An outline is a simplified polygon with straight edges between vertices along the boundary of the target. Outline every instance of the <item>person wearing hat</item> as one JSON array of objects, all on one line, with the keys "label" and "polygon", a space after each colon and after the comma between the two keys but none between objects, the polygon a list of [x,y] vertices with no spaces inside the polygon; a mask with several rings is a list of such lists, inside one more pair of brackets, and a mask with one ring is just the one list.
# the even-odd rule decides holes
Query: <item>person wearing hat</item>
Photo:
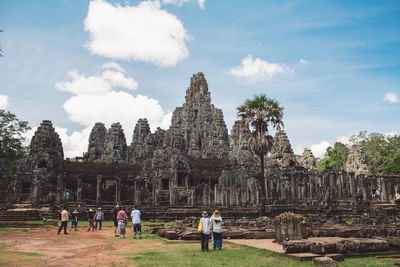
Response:
[{"label": "person wearing hat", "polygon": [[214,251],[217,247],[220,251],[222,248],[222,217],[220,216],[220,212],[217,210],[216,209],[210,219],[213,238],[213,249]]},{"label": "person wearing hat", "polygon": [[74,210],[72,214],[72,219],[71,221],[70,232],[75,225],[75,231],[77,231],[78,217],[78,211],[76,210]]},{"label": "person wearing hat", "polygon": [[[208,218],[208,215],[206,211],[203,211],[202,214],[202,218],[200,219],[199,232],[200,230],[201,239],[201,251],[204,252],[204,251],[208,252],[209,250],[209,246],[208,246],[210,234],[210,218]],[[201,228],[201,232],[200,229],[200,227]]]},{"label": "person wearing hat", "polygon": [[90,208],[88,212],[88,216],[87,214],[88,220],[88,226],[87,230],[88,232],[92,229],[93,232],[95,228],[94,227],[94,217],[95,215],[92,209]]},{"label": "person wearing hat", "polygon": [[95,228],[97,231],[97,226],[99,222],[99,229],[100,231],[102,226],[102,222],[104,219],[104,212],[103,212],[101,207],[98,207],[98,210],[96,211],[95,218],[96,221]]},{"label": "person wearing hat", "polygon": [[120,235],[118,233],[117,235],[118,226],[117,213],[118,215],[119,209],[120,206],[117,204],[114,208],[112,214],[113,214],[114,230],[114,236],[116,237]]}]

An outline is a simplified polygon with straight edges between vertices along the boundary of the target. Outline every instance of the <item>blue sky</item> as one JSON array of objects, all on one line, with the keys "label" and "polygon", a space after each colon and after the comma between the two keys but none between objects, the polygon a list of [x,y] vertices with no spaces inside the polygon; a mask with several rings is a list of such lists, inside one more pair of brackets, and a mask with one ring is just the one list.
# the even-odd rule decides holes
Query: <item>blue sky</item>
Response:
[{"label": "blue sky", "polygon": [[300,153],[304,147],[312,147],[315,154],[320,155],[328,144],[332,144],[362,130],[383,133],[400,133],[400,1],[277,1],[169,0],[145,2],[141,1],[89,1],[75,0],[53,1],[30,1],[4,0],[0,12],[0,43],[4,56],[0,58],[0,106],[9,110],[35,127],[44,119],[51,119],[62,139],[68,157],[86,151],[88,134],[95,121],[103,121],[109,126],[111,122],[121,121],[129,144],[136,119],[148,115],[153,132],[157,126],[167,128],[173,108],[183,105],[186,89],[193,74],[201,71],[206,75],[213,104],[223,110],[229,131],[236,117],[235,108],[255,94],[264,93],[278,100],[285,107],[284,116],[285,129],[296,153]]}]

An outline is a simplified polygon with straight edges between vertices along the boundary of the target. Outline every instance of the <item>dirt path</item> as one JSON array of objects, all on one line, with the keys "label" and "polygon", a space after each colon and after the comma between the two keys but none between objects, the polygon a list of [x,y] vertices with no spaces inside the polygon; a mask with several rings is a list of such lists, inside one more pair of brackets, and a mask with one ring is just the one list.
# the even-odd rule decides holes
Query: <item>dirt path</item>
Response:
[{"label": "dirt path", "polygon": [[113,232],[112,227],[104,227],[103,231],[88,232],[83,229],[77,232],[73,231],[68,235],[61,234],[57,235],[57,227],[51,227],[44,229],[22,232],[17,231],[9,232],[0,232],[0,243],[8,244],[7,251],[29,252],[33,252],[45,255],[41,258],[47,266],[106,266],[110,265],[123,266],[134,266],[133,263],[127,263],[123,256],[119,256],[117,252],[132,252],[133,256],[138,247],[153,242],[150,240],[137,240],[137,243],[127,242],[113,237]]}]

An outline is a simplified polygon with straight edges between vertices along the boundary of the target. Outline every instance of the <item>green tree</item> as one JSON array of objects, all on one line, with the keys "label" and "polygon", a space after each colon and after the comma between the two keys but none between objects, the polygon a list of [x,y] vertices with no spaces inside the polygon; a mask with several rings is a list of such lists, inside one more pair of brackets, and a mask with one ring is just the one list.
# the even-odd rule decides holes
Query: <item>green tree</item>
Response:
[{"label": "green tree", "polygon": [[358,134],[356,134],[350,137],[350,142],[362,145],[366,155],[367,164],[369,169],[372,173],[381,173],[391,160],[393,160],[396,155],[400,153],[400,135],[390,135],[390,136],[377,133],[371,133],[369,134],[365,131],[363,131]]},{"label": "green tree", "polygon": [[340,142],[336,142],[333,147],[328,147],[325,156],[322,160],[317,163],[317,166],[318,170],[323,171],[338,169],[345,169],[345,166],[349,150],[347,146]]},{"label": "green tree", "polygon": [[257,95],[252,99],[247,99],[244,104],[237,108],[237,114],[241,121],[241,128],[250,129],[251,135],[248,141],[249,148],[260,158],[261,166],[259,179],[260,213],[261,216],[265,215],[266,194],[265,190],[264,167],[264,156],[271,150],[273,142],[273,137],[269,135],[268,128],[270,125],[276,129],[283,125],[282,119],[283,115],[283,108],[276,100],[269,98],[264,94],[257,96]]},{"label": "green tree", "polygon": [[400,154],[399,154],[393,158],[383,169],[383,173],[388,174],[400,174]]},{"label": "green tree", "polygon": [[2,177],[1,178],[1,188],[8,184],[9,179],[13,176],[18,165],[18,161],[26,155],[27,151],[26,147],[24,145],[24,141],[23,133],[30,129],[28,122],[24,121],[20,121],[15,115],[7,111],[0,109],[0,160]]}]

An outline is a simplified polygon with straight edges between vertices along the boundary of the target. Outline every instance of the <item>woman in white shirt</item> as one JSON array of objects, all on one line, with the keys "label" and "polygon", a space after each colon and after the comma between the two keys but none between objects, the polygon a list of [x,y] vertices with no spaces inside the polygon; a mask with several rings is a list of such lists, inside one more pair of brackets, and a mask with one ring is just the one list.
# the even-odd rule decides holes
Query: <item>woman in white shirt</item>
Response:
[{"label": "woman in white shirt", "polygon": [[202,216],[201,220],[200,218],[201,230],[200,234],[201,236],[201,250],[202,252],[207,251],[208,253],[209,249],[208,242],[209,242],[210,232],[210,218],[208,218],[208,215],[206,211],[203,211]]},{"label": "woman in white shirt", "polygon": [[210,219],[211,223],[211,227],[213,236],[213,249],[214,251],[217,247],[220,251],[222,247],[222,219],[218,210],[215,210],[211,218]]}]

